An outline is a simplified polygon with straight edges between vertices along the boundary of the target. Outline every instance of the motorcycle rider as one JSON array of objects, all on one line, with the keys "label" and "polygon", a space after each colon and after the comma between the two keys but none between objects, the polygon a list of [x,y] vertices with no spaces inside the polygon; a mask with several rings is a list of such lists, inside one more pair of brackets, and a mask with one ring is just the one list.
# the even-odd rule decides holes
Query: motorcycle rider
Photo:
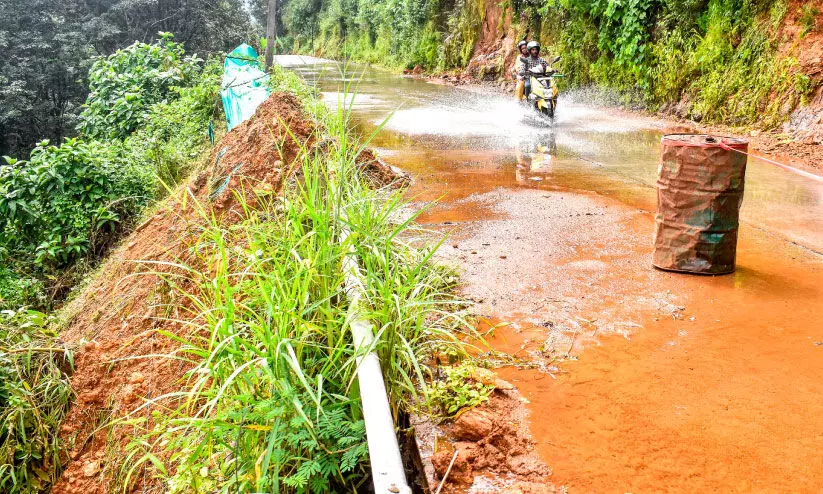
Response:
[{"label": "motorcycle rider", "polygon": [[524,78],[520,76],[520,69],[528,55],[527,42],[525,37],[518,42],[517,46],[519,53],[511,73],[516,80],[516,87],[515,92],[517,100],[520,101],[524,99],[524,89],[525,83]]},{"label": "motorcycle rider", "polygon": [[527,45],[529,56],[522,59],[519,75],[524,81],[524,96],[527,98],[531,90],[531,69],[535,67],[542,66],[544,71],[549,70],[549,63],[540,56],[540,44],[536,41],[530,41]]}]

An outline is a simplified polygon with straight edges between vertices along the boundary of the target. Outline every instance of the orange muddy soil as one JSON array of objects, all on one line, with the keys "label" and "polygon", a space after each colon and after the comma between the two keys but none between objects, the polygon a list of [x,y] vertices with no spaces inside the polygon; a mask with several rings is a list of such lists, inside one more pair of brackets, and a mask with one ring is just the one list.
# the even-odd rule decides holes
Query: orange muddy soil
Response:
[{"label": "orange muddy soil", "polygon": [[[441,250],[441,256],[464,267],[465,293],[478,302],[478,311],[499,325],[488,340],[493,348],[515,356],[522,366],[499,369],[499,376],[515,385],[528,402],[531,432],[541,457],[553,469],[552,483],[576,492],[818,492],[823,484],[823,321],[823,257],[746,224],[742,226],[736,274],[714,278],[661,272],[650,268],[652,214],[614,199],[593,194],[545,190],[502,190],[465,197],[442,208],[446,218],[458,222],[462,204],[482,204],[491,212],[482,219],[472,215]],[[443,221],[435,211],[427,219],[436,224]]]},{"label": "orange muddy soil", "polygon": [[[743,244],[761,251],[742,253],[737,274],[719,278],[692,278],[685,281],[686,309],[679,319],[648,314],[628,339],[618,336],[603,338],[600,345],[587,345],[577,361],[562,363],[557,379],[511,368],[500,370],[531,402],[530,410],[541,419],[530,423],[542,457],[555,471],[554,481],[576,491],[595,492],[633,491],[818,492],[823,483],[823,328],[819,322],[823,316],[823,267],[819,259],[800,264],[788,261],[783,243],[766,237],[761,245]],[[802,258],[809,254],[798,249],[791,253]]]},{"label": "orange muddy soil", "polygon": [[[75,371],[71,382],[76,398],[61,429],[61,436],[69,447],[69,461],[61,478],[51,491],[56,494],[105,493],[121,490],[136,492],[159,492],[158,482],[150,476],[135,474],[130,485],[124,487],[121,469],[125,449],[130,440],[143,434],[151,423],[152,399],[180,389],[188,365],[171,355],[178,344],[158,331],[186,338],[190,331],[187,323],[193,315],[190,300],[154,272],[175,272],[174,262],[188,263],[209,277],[214,265],[197,257],[196,250],[208,210],[225,225],[238,221],[243,215],[238,196],[245,196],[246,205],[253,207],[258,197],[278,193],[301,173],[296,159],[305,147],[310,153],[317,140],[316,127],[294,95],[275,92],[249,120],[235,128],[217,143],[206,167],[164,203],[155,214],[133,232],[102,266],[100,272],[67,308],[70,319],[61,338],[77,346]],[[376,185],[386,185],[398,178],[393,170],[367,150],[358,155],[358,162],[365,176]],[[127,417],[134,419],[145,418],[149,423],[116,422]],[[181,285],[194,289],[194,282],[183,275]],[[204,211],[199,210],[192,195]]]}]

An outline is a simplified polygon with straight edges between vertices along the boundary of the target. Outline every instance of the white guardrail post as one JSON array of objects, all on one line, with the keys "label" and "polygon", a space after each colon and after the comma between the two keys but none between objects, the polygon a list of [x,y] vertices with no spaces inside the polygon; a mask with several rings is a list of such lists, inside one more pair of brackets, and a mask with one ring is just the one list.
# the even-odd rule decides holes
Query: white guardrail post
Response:
[{"label": "white guardrail post", "polygon": [[[343,263],[345,278],[345,289],[350,305],[350,326],[356,353],[361,354],[357,359],[357,372],[367,438],[375,494],[387,494],[392,493],[411,494],[411,490],[406,481],[405,472],[379,360],[375,352],[363,353],[364,349],[370,347],[374,339],[373,324],[359,314],[359,305],[362,294],[361,276],[353,246]],[[343,227],[339,241],[345,243],[349,235],[348,229]]]}]

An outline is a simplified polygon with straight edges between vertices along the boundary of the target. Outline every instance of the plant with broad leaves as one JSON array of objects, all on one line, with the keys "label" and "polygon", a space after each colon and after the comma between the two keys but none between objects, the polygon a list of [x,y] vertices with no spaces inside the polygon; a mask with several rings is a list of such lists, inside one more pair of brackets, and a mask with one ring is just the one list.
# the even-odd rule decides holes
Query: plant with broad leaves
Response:
[{"label": "plant with broad leaves", "polygon": [[152,105],[173,97],[174,88],[192,85],[196,82],[201,60],[195,57],[185,55],[182,45],[173,41],[171,33],[160,33],[160,38],[154,44],[136,43],[109,56],[96,61],[89,72],[90,92],[81,114],[78,130],[93,138],[124,138],[133,132],[145,119],[149,109]]},{"label": "plant with broad leaves", "polygon": [[140,168],[123,159],[117,146],[105,145],[96,141],[87,142],[76,139],[67,139],[61,146],[55,146],[44,140],[32,152],[28,162],[6,158],[6,164],[0,166],[0,227],[4,232],[0,246],[5,259],[33,259],[36,265],[47,272],[66,267],[89,254],[99,252],[116,238],[115,234],[125,220],[134,214],[151,196],[153,181],[151,170]]},{"label": "plant with broad leaves", "polygon": [[433,382],[428,395],[429,403],[442,417],[452,417],[466,409],[475,407],[487,401],[489,396],[494,389],[494,385],[489,384],[478,378],[478,369],[468,361],[457,366],[444,369],[444,378]]}]

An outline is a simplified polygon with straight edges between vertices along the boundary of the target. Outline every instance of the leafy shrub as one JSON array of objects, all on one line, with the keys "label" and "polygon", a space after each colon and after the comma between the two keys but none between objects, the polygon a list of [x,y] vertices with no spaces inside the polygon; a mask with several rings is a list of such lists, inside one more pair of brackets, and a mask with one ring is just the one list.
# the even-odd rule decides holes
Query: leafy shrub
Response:
[{"label": "leafy shrub", "polygon": [[478,372],[482,371],[489,372],[484,369],[479,369],[469,363],[463,363],[457,366],[444,369],[445,378],[434,382],[431,386],[429,394],[429,402],[436,412],[445,417],[453,417],[462,410],[475,407],[488,400],[489,396],[494,389],[494,385],[490,384],[479,378]]},{"label": "leafy shrub", "polygon": [[61,469],[59,429],[68,408],[72,394],[67,373],[72,366],[72,354],[59,341],[56,334],[48,329],[46,315],[35,311],[1,311],[0,316],[0,491],[11,494],[44,492],[58,477]]},{"label": "leafy shrub", "polygon": [[96,142],[67,139],[61,146],[50,145],[47,140],[42,142],[32,151],[29,161],[17,161],[6,157],[6,165],[0,165],[0,228],[5,233],[0,240],[0,246],[9,258],[21,260],[31,257],[35,265],[48,272],[67,267],[85,256],[98,254],[114,240],[123,223],[150,199],[153,180],[150,170],[143,169],[123,160],[118,147]]},{"label": "leafy shrub", "polygon": [[146,116],[151,105],[164,101],[173,94],[173,88],[193,84],[200,70],[199,59],[195,57],[185,56],[182,45],[174,42],[171,33],[160,33],[161,36],[155,44],[136,43],[109,56],[96,61],[89,72],[89,94],[80,117],[79,131],[93,138],[125,138],[139,126]]},{"label": "leafy shrub", "polygon": [[151,169],[161,183],[157,188],[155,197],[161,197],[165,191],[165,186],[172,186],[178,183],[188,175],[199,156],[208,147],[207,130],[214,114],[219,110],[215,105],[218,100],[222,65],[216,58],[208,63],[198,76],[196,86],[172,88],[167,99],[153,105],[147,110],[143,123],[134,133],[124,140],[125,155],[134,163],[138,163]]}]

